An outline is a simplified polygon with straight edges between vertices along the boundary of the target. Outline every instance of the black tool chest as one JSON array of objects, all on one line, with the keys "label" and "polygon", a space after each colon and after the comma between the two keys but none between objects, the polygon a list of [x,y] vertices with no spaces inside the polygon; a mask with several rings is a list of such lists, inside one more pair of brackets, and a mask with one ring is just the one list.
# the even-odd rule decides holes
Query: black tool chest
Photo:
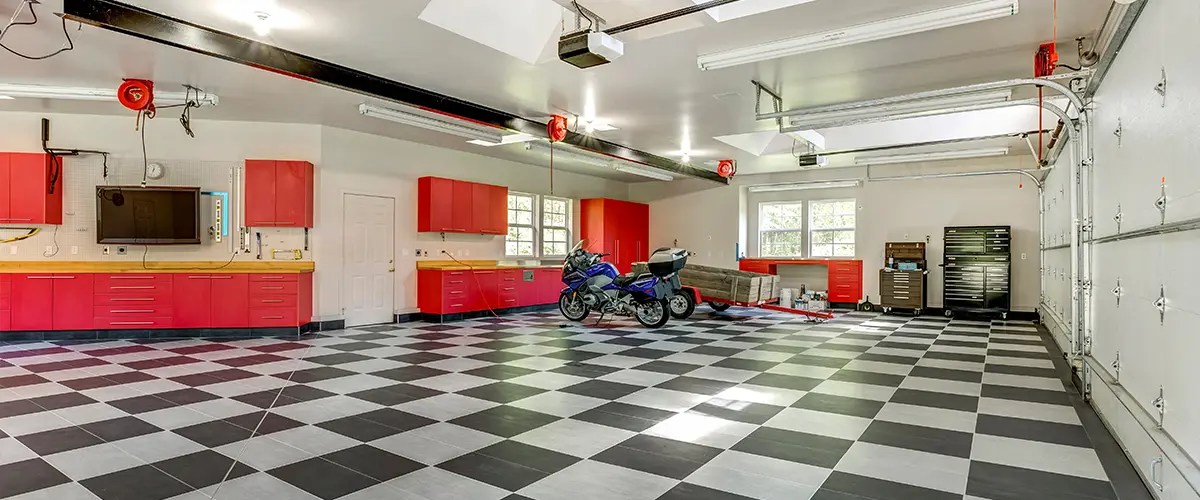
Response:
[{"label": "black tool chest", "polygon": [[944,235],[944,261],[943,306],[948,317],[956,311],[982,313],[993,312],[1005,317],[1011,306],[1010,284],[1011,268],[1011,228],[1007,226],[974,226],[970,227],[946,227]]}]

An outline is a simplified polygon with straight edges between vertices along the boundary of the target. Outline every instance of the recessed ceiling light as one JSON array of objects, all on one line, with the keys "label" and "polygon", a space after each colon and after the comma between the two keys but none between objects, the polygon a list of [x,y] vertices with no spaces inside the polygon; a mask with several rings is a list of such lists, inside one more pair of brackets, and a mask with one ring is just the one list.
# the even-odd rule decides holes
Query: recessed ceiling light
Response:
[{"label": "recessed ceiling light", "polygon": [[0,100],[10,100],[14,99],[13,97],[5,95],[0,95]]},{"label": "recessed ceiling light", "polygon": [[270,34],[271,29],[270,14],[263,11],[256,11],[254,14],[255,20],[253,23],[253,28],[255,33],[260,36],[266,36]]},{"label": "recessed ceiling light", "polygon": [[301,28],[308,24],[307,20],[295,12],[283,8],[278,0],[224,0],[219,6],[220,12],[228,18],[249,26],[258,37],[265,37],[274,31]]},{"label": "recessed ceiling light", "polygon": [[681,162],[684,163],[690,163],[691,159],[690,154],[686,153],[685,153],[681,156]]}]

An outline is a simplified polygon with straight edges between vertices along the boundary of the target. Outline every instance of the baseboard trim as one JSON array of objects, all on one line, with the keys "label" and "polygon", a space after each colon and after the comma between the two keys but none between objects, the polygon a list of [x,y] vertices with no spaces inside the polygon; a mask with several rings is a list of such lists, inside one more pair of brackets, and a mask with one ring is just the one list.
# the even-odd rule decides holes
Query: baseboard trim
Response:
[{"label": "baseboard trim", "polygon": [[[485,310],[456,314],[449,314],[445,315],[422,313],[414,315],[420,317],[411,321],[422,321],[432,323],[441,323],[488,317],[492,316],[492,311]],[[541,312],[555,310],[558,308],[557,304],[540,305],[500,309],[495,309],[496,315],[509,315],[533,312]]]},{"label": "baseboard trim", "polygon": [[309,323],[299,327],[253,328],[227,328],[128,330],[75,330],[53,331],[12,331],[0,332],[0,342],[64,342],[77,341],[81,342],[113,340],[156,340],[208,338],[252,338],[295,337],[322,330],[322,323]]}]

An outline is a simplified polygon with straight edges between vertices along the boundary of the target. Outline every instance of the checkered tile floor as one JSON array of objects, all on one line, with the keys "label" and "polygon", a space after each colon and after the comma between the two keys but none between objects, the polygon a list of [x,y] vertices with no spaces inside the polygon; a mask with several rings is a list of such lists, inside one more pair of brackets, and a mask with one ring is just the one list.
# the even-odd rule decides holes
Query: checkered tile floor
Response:
[{"label": "checkered tile floor", "polygon": [[792,315],[732,309],[733,318],[701,308],[693,318],[652,332],[627,322],[562,327],[558,315],[546,313],[436,325],[417,323],[346,330],[299,340],[31,343],[0,346],[0,498],[63,500],[256,499],[438,500],[721,499],[821,500],[1115,499],[1114,492],[1033,325],[901,318],[856,312],[816,326]]}]

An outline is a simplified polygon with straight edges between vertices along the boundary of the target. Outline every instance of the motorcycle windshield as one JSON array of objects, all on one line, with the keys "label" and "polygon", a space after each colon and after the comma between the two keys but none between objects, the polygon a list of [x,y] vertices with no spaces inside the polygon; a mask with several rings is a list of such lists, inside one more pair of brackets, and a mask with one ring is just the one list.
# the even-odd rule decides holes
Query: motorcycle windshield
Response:
[{"label": "motorcycle windshield", "polygon": [[566,255],[570,255],[581,248],[583,248],[587,240],[586,239],[582,239],[574,245]]}]

